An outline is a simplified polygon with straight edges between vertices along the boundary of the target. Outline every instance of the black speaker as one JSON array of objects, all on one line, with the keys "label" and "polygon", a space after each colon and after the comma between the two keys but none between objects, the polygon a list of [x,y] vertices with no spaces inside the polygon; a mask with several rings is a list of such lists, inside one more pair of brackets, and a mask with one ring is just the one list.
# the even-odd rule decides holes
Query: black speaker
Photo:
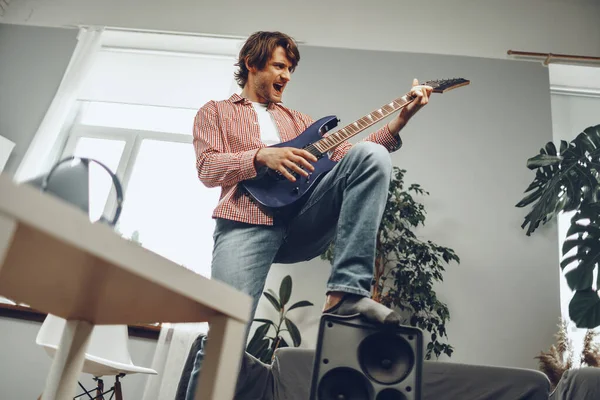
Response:
[{"label": "black speaker", "polygon": [[421,330],[415,327],[398,325],[391,327],[369,322],[359,315],[349,317],[324,314],[321,318],[313,371],[310,400],[421,400],[421,386],[423,351],[423,335]]}]

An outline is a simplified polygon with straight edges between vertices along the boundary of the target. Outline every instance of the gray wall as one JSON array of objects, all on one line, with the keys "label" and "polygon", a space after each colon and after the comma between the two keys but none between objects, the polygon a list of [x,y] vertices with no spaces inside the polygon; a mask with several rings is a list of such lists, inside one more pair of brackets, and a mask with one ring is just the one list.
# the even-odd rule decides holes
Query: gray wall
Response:
[{"label": "gray wall", "polygon": [[[550,226],[528,238],[520,228],[525,211],[514,207],[534,176],[525,166],[526,159],[538,152],[540,146],[552,139],[551,110],[547,68],[535,63],[462,57],[318,48],[304,46],[300,64],[287,89],[284,100],[288,106],[306,112],[315,118],[335,114],[342,120],[340,128],[408,91],[413,77],[423,80],[448,77],[463,77],[472,80],[472,85],[442,94],[434,94],[429,105],[412,120],[402,133],[405,146],[393,155],[394,165],[407,169],[407,183],[419,183],[432,194],[424,200],[428,217],[425,228],[418,231],[422,238],[453,248],[461,258],[462,263],[449,265],[444,283],[437,287],[439,296],[449,305],[452,318],[448,326],[449,341],[457,349],[450,361],[536,368],[535,356],[552,343],[557,321],[560,315],[556,226]],[[316,342],[316,330],[329,268],[322,260],[313,261],[288,268],[277,265],[269,278],[269,285],[276,290],[283,275],[291,272],[294,280],[293,301],[309,299],[317,305],[294,314],[304,334],[303,347],[313,347]],[[269,316],[271,306],[265,301],[257,314]]]},{"label": "gray wall", "polygon": [[76,45],[77,29],[46,28],[4,24],[0,24],[0,135],[9,139],[16,144],[6,166],[5,172],[14,175],[54,96]]}]

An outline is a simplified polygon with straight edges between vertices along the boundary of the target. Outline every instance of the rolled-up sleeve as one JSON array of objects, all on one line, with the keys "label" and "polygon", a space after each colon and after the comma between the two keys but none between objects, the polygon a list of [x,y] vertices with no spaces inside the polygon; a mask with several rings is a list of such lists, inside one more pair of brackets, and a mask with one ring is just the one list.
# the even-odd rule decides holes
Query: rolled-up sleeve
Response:
[{"label": "rolled-up sleeve", "polygon": [[241,181],[256,177],[257,173],[254,162],[256,154],[260,148],[238,152],[228,152],[223,130],[214,102],[209,102],[198,111],[194,120],[193,135],[193,143],[196,156],[196,166],[199,179],[206,187],[231,186]]}]

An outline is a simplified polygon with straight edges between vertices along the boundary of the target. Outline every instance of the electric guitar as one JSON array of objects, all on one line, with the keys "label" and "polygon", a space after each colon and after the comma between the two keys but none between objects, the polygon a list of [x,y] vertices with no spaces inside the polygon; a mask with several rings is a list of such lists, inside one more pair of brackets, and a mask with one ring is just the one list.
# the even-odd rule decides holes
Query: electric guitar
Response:
[{"label": "electric guitar", "polygon": [[[311,162],[315,169],[306,177],[302,176],[295,172],[290,172],[296,178],[296,182],[291,182],[278,171],[268,169],[266,173],[256,178],[240,182],[241,186],[257,204],[274,213],[286,213],[295,208],[305,200],[316,185],[337,163],[329,158],[328,152],[335,149],[338,145],[412,102],[414,99],[409,92],[337,131],[326,136],[323,135],[338,125],[338,120],[336,116],[327,116],[316,121],[297,137],[289,141],[270,146],[271,147],[293,147],[303,149],[311,153],[317,158],[317,162]],[[471,81],[461,78],[428,81],[421,84],[433,87],[433,93],[443,93],[459,87],[468,85]]]}]

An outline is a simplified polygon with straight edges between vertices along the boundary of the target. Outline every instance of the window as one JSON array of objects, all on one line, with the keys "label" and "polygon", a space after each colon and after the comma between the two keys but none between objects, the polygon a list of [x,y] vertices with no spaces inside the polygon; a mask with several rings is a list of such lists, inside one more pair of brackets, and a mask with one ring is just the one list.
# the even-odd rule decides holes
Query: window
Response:
[{"label": "window", "polygon": [[[227,99],[237,88],[233,77],[235,58],[240,44],[240,40],[202,38],[171,35],[108,31],[103,39],[103,44],[79,92],[73,124],[69,129],[62,157],[73,155],[93,158],[104,163],[116,173],[123,186],[125,199],[117,229],[122,235],[159,254],[204,276],[210,276],[214,222],[211,217],[219,196],[219,188],[205,188],[197,178],[192,140],[193,120],[198,109],[210,99]],[[102,214],[113,215],[115,205],[110,196],[111,180],[95,180],[92,175],[92,218],[97,218]]]},{"label": "window", "polygon": [[[586,127],[595,125],[597,121],[597,111],[600,104],[600,76],[598,68],[587,66],[564,65],[551,63],[549,67],[549,75],[551,87],[551,96],[553,140],[556,144],[561,140],[570,141]],[[559,270],[560,280],[561,313],[563,318],[570,321],[568,309],[571,300],[574,294],[568,285],[564,274],[573,267],[567,266],[563,272]],[[586,329],[576,328],[574,323],[570,322],[569,336],[573,343],[575,358],[575,365],[578,366]],[[557,219],[558,225],[558,255],[562,255],[562,248],[574,212],[566,212],[559,215]],[[565,256],[569,256],[576,253],[577,249],[573,249]],[[594,273],[593,282],[597,281],[596,271]],[[594,286],[596,290],[600,288]]]},{"label": "window", "polygon": [[208,276],[212,252],[212,234],[214,223],[211,217],[212,211],[218,200],[219,190],[206,188],[199,183],[194,167],[195,157],[192,147],[188,143],[172,142],[160,140],[145,139],[141,142],[128,185],[128,193],[118,228],[126,237],[132,237],[134,232],[138,230],[141,243],[161,255],[198,272]]}]

